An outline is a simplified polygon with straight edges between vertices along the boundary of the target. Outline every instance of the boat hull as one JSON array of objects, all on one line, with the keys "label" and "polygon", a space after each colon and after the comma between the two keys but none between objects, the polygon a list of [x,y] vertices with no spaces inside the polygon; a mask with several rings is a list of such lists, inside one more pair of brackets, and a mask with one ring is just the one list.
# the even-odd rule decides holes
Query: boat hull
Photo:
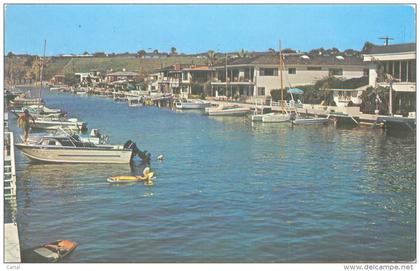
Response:
[{"label": "boat hull", "polygon": [[31,127],[32,129],[41,130],[56,130],[61,127],[67,128],[76,131],[83,130],[87,128],[86,123],[82,122],[73,122],[47,121],[43,121],[35,120],[35,123],[31,123]]},{"label": "boat hull", "polygon": [[175,105],[177,109],[204,109],[210,105],[206,103],[176,103]]},{"label": "boat hull", "polygon": [[315,118],[313,119],[297,119],[293,120],[293,124],[300,125],[323,125],[328,124],[329,120],[328,118]]},{"label": "boat hull", "polygon": [[130,162],[132,155],[132,150],[128,149],[95,148],[82,148],[72,147],[50,146],[47,147],[43,146],[28,145],[20,143],[15,146],[21,150],[23,154],[32,160],[37,161],[55,163],[97,163],[122,164]]},{"label": "boat hull", "polygon": [[289,122],[291,120],[290,115],[286,115],[274,114],[276,115],[272,115],[264,116],[262,118],[262,122],[265,123],[280,123]]}]

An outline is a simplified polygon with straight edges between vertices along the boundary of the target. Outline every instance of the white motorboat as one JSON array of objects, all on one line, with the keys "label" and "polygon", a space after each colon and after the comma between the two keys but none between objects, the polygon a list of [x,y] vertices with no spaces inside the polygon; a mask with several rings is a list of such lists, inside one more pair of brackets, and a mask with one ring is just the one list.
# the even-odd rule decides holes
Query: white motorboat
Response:
[{"label": "white motorboat", "polygon": [[205,101],[199,100],[192,100],[183,99],[175,101],[175,107],[178,109],[203,109],[210,106],[210,103]]},{"label": "white motorboat", "polygon": [[292,124],[301,125],[317,125],[328,124],[329,120],[329,118],[327,117],[323,118],[297,118],[292,121],[294,123]]},{"label": "white motorboat", "polygon": [[129,163],[135,155],[139,155],[145,162],[150,160],[150,154],[140,151],[135,144],[135,143],[130,140],[123,145],[105,145],[107,144],[98,145],[82,142],[76,135],[68,136],[64,135],[62,136],[43,136],[38,142],[18,143],[14,145],[22,151],[25,156],[32,160],[44,162],[65,163]]},{"label": "white motorboat", "polygon": [[17,97],[11,101],[10,102],[11,105],[15,107],[31,105],[41,105],[44,103],[42,99],[40,98],[31,98]]},{"label": "white motorboat", "polygon": [[30,108],[34,109],[38,109],[42,110],[44,113],[48,114],[55,113],[62,113],[62,110],[61,109],[57,109],[49,108],[44,105],[39,105],[41,106],[35,105],[31,105],[27,107]]},{"label": "white motorboat", "polygon": [[52,109],[48,108],[43,105],[31,105],[26,107],[22,107],[19,109],[14,109],[9,112],[11,112],[17,116],[19,116],[19,114],[23,114],[25,110],[28,110],[29,114],[34,117],[38,117],[57,118],[64,116],[66,113],[60,111],[62,110],[58,109]]},{"label": "white motorboat", "polygon": [[128,106],[131,107],[138,107],[143,106],[143,98],[141,97],[127,97]]},{"label": "white motorboat", "polygon": [[[105,135],[102,135],[99,131],[99,129],[91,129],[91,131],[88,135],[82,134],[78,134],[73,130],[66,128],[60,127],[60,128],[53,132],[47,133],[33,133],[29,134],[29,136],[27,140],[28,143],[30,143],[34,144],[40,141],[42,137],[49,136],[51,137],[56,136],[77,136],[80,140],[81,141],[85,143],[92,143],[96,145],[101,144],[107,144],[109,137]],[[23,135],[21,135],[21,138],[23,142]]]},{"label": "white motorboat", "polygon": [[215,108],[206,108],[206,113],[210,116],[243,116],[249,113],[251,109],[244,107],[242,107],[238,105],[234,104],[235,105],[222,105]]},{"label": "white motorboat", "polygon": [[36,118],[34,123],[30,123],[32,129],[39,130],[56,130],[60,128],[61,127],[66,128],[77,131],[83,131],[87,129],[87,123],[82,121],[80,121],[76,118],[71,118],[67,119],[63,118],[47,118],[39,117],[41,118]]},{"label": "white motorboat", "polygon": [[278,123],[289,122],[291,119],[291,117],[289,113],[279,113],[277,114],[266,114],[263,116],[262,117],[262,122],[265,123]]}]

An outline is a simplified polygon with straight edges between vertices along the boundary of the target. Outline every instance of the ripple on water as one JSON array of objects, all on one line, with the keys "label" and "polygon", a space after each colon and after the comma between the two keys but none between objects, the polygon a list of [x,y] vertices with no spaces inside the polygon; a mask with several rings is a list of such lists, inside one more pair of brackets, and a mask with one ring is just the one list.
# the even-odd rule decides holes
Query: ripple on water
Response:
[{"label": "ripple on water", "polygon": [[[18,189],[18,217],[22,249],[57,239],[67,238],[78,241],[80,245],[68,261],[77,262],[333,262],[414,260],[415,256],[415,190],[415,140],[408,138],[390,138],[377,131],[368,129],[338,130],[331,127],[293,127],[286,125],[251,124],[247,118],[210,118],[196,112],[178,112],[150,107],[128,108],[126,104],[95,97],[82,97],[45,92],[45,99],[49,106],[63,108],[73,116],[86,120],[90,128],[100,128],[102,132],[109,135],[112,143],[123,143],[129,138],[154,155],[165,154],[164,162],[152,161],[152,168],[158,176],[154,186],[139,184],[114,186],[107,183],[106,178],[113,175],[140,174],[143,168],[137,163],[133,167],[125,166],[31,164],[17,151]],[[17,131],[12,120],[10,129]]]}]

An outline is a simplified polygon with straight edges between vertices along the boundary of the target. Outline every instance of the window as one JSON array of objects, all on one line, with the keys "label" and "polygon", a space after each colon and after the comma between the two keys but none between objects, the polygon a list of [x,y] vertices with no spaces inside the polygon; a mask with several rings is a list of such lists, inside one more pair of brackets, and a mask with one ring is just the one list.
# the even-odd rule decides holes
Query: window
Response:
[{"label": "window", "polygon": [[258,91],[257,95],[260,96],[265,96],[265,87],[258,87]]},{"label": "window", "polygon": [[329,75],[332,76],[342,76],[343,74],[343,69],[329,69]]},{"label": "window", "polygon": [[260,71],[260,76],[278,76],[278,69],[276,68],[261,68]]},{"label": "window", "polygon": [[307,66],[307,70],[314,71],[318,71],[322,70],[322,67],[313,66],[309,66],[308,68]]},{"label": "window", "polygon": [[288,70],[288,74],[296,74],[296,68],[289,68]]}]

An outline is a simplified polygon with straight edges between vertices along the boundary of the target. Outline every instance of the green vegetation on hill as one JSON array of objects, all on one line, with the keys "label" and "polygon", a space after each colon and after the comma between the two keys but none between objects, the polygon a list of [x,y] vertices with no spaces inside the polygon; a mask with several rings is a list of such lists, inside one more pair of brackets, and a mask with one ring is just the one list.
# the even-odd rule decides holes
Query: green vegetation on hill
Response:
[{"label": "green vegetation on hill", "polygon": [[[155,69],[176,64],[189,64],[204,65],[208,63],[207,58],[198,58],[194,56],[173,56],[164,58],[148,59],[139,58],[132,56],[117,56],[115,57],[101,57],[79,58],[67,58],[55,57],[46,59],[44,67],[44,80],[48,80],[57,74],[72,74],[78,72],[88,72],[92,70],[100,71],[104,74],[112,69],[114,71],[119,71],[123,69],[130,71],[138,72],[144,75],[151,72]],[[41,61],[40,57],[28,56],[5,56],[5,79],[9,80],[12,78],[14,82],[19,84],[22,79],[35,81],[39,80],[39,69]]]},{"label": "green vegetation on hill", "polygon": [[124,69],[128,71],[134,71],[142,74],[149,73],[156,69],[176,64],[196,64],[200,65],[207,64],[207,60],[204,58],[200,58],[185,56],[175,56],[166,58],[154,59],[145,59],[127,56],[125,57],[105,57],[83,58],[74,58],[63,67],[63,74],[77,72],[88,72],[92,70],[97,70],[104,73],[112,69],[112,70],[116,71]]}]

